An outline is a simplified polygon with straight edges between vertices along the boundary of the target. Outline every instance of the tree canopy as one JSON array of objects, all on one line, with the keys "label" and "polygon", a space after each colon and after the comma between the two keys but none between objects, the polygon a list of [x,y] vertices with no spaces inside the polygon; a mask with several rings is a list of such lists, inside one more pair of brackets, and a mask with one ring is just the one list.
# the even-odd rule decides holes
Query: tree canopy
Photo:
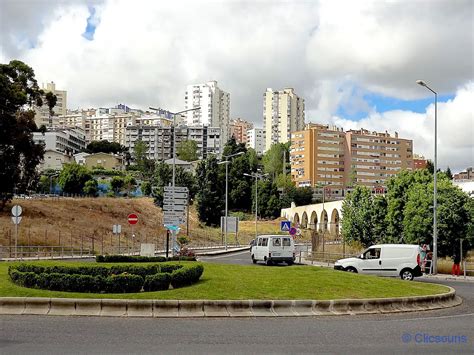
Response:
[{"label": "tree canopy", "polygon": [[82,194],[87,181],[94,179],[91,174],[86,167],[80,165],[75,163],[70,164],[65,164],[59,176],[59,184],[62,189],[64,193],[78,194]]},{"label": "tree canopy", "polygon": [[100,141],[93,141],[88,144],[86,148],[87,152],[92,153],[98,153],[100,152],[110,154],[116,154],[124,152],[128,149],[116,142],[110,142],[107,140],[102,140]]},{"label": "tree canopy", "polygon": [[180,143],[177,150],[177,157],[182,160],[187,161],[194,161],[198,160],[199,157],[197,152],[198,148],[197,142],[193,140],[187,140],[180,142]]}]

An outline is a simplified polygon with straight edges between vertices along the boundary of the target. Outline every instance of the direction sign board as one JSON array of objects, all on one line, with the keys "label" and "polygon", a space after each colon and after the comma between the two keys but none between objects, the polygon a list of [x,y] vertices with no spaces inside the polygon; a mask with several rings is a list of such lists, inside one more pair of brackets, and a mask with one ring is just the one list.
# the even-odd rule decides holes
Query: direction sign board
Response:
[{"label": "direction sign board", "polygon": [[185,214],[179,211],[164,211],[163,215],[165,216],[163,217],[170,217],[183,218]]},{"label": "direction sign board", "polygon": [[137,224],[138,222],[138,216],[135,214],[133,213],[128,215],[128,223],[132,225]]},{"label": "direction sign board", "polygon": [[163,210],[166,211],[179,211],[184,212],[186,209],[186,205],[177,205],[167,204],[163,206]]},{"label": "direction sign board", "polygon": [[168,197],[164,197],[163,202],[164,204],[187,205],[187,199],[175,199]]},{"label": "direction sign board", "polygon": [[12,218],[11,216],[12,222],[16,225],[18,225],[21,221],[22,217],[20,216],[13,216]]},{"label": "direction sign board", "polygon": [[290,231],[291,225],[291,221],[281,221],[280,223],[280,227],[281,231]]},{"label": "direction sign board", "polygon": [[164,195],[169,198],[176,199],[182,199],[187,200],[188,196],[188,193],[186,192],[165,192],[165,194]]},{"label": "direction sign board", "polygon": [[165,186],[164,188],[164,192],[174,192],[178,193],[182,192],[180,193],[186,192],[186,193],[188,192],[188,188],[186,187],[181,187],[175,186],[174,188],[171,186]]},{"label": "direction sign board", "polygon": [[121,232],[121,225],[119,224],[117,225],[113,225],[113,234],[120,234]]},{"label": "direction sign board", "polygon": [[15,205],[13,206],[11,211],[13,216],[16,217],[20,216],[22,214],[22,210],[21,206],[17,205]]}]

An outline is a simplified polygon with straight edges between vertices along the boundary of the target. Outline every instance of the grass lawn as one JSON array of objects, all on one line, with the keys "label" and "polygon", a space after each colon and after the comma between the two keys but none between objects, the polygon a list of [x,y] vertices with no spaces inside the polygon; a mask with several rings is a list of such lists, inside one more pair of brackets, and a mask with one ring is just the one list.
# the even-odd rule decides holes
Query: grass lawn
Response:
[{"label": "grass lawn", "polygon": [[[191,286],[174,290],[121,294],[103,294],[60,292],[26,288],[17,286],[11,282],[8,273],[8,267],[16,263],[0,262],[0,297],[49,297],[72,298],[109,298],[144,299],[173,299],[177,300],[190,299],[302,299],[325,300],[331,299],[397,297],[434,294],[446,292],[448,288],[438,285],[416,282],[410,282],[394,279],[348,273],[329,269],[309,266],[269,267],[261,265],[253,266],[228,265],[220,264],[204,264],[204,273],[199,282]],[[82,262],[37,261],[33,262],[45,266],[59,265],[76,266],[90,266],[98,264]],[[109,266],[113,264],[100,263],[101,266]]]}]

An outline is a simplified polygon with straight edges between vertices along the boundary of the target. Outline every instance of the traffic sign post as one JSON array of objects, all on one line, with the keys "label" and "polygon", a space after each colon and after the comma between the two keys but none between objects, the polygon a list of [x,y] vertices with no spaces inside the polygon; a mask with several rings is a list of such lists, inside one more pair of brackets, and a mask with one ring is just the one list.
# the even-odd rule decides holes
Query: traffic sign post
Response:
[{"label": "traffic sign post", "polygon": [[22,214],[22,210],[21,206],[17,205],[14,205],[11,211],[13,218],[12,216],[12,221],[15,225],[15,260],[17,260],[18,255],[18,226],[21,221],[22,217],[19,216]]},{"label": "traffic sign post", "polygon": [[[128,215],[128,222],[131,226],[132,233],[132,250],[134,246],[134,237],[135,239],[134,230],[134,225],[138,223],[138,215],[134,213],[132,213]],[[129,249],[129,253],[130,255],[130,251]],[[127,245],[128,246],[128,242]],[[128,249],[128,247],[126,248]]]},{"label": "traffic sign post", "polygon": [[280,229],[282,232],[285,231],[287,232],[290,231],[291,225],[291,221],[281,221],[280,224]]},{"label": "traffic sign post", "polygon": [[295,236],[297,233],[297,228],[293,227],[291,227],[289,231],[289,233],[291,236]]},{"label": "traffic sign post", "polygon": [[169,230],[173,231],[175,230],[171,227],[178,226],[185,223],[186,219],[186,214],[188,207],[188,187],[166,186],[164,188],[163,211],[163,223],[165,227]]},{"label": "traffic sign post", "polygon": [[[118,254],[120,254],[120,243],[121,225],[119,224],[114,224],[113,227],[112,231],[114,235],[118,235]],[[112,247],[114,246],[112,245],[111,245]]]}]

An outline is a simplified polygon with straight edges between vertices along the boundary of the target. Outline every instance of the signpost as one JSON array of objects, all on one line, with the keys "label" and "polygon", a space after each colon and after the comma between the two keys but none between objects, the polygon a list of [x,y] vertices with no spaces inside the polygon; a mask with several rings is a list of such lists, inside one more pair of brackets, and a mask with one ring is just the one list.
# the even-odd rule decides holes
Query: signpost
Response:
[{"label": "signpost", "polygon": [[164,187],[163,212],[163,223],[167,230],[166,249],[166,257],[168,258],[169,241],[170,233],[172,234],[173,255],[176,251],[176,237],[180,229],[178,225],[184,224],[187,216],[188,200],[188,196],[189,192],[187,187],[171,186]]},{"label": "signpost", "polygon": [[289,231],[289,233],[291,236],[295,236],[297,233],[297,228],[293,227],[291,227]]},{"label": "signpost", "polygon": [[121,229],[121,225],[119,224],[114,224],[113,227],[113,233],[114,235],[118,235],[119,240],[118,241],[118,254],[120,254],[120,239]]},{"label": "signpost", "polygon": [[289,232],[291,228],[291,221],[281,221],[280,224],[280,228],[282,232]]},{"label": "signpost", "polygon": [[12,221],[15,225],[15,259],[17,259],[18,237],[18,226],[21,221],[22,217],[21,218],[22,210],[21,206],[17,205],[14,205],[11,211],[13,218],[12,216]]},{"label": "signpost", "polygon": [[[134,240],[135,236],[134,231],[134,225],[138,223],[138,215],[134,213],[132,213],[128,215],[128,222],[131,226],[132,232],[132,249],[133,251],[134,244]],[[127,250],[128,248],[128,241],[127,243]],[[129,252],[130,254],[130,249]]]}]

